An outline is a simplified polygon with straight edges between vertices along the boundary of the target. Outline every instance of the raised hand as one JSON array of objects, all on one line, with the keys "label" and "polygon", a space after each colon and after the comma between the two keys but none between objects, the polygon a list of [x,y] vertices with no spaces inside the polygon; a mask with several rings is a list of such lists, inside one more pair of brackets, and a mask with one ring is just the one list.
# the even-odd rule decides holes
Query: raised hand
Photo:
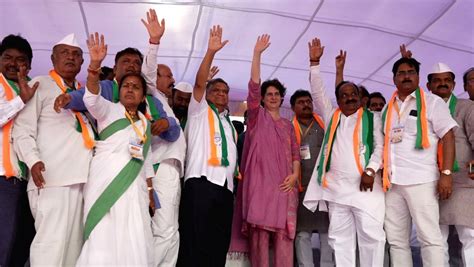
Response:
[{"label": "raised hand", "polygon": [[319,61],[322,56],[324,52],[324,46],[321,46],[321,42],[320,39],[316,38],[315,38],[310,41],[312,42],[308,42],[309,54],[310,62],[319,62]]},{"label": "raised hand", "polygon": [[218,72],[220,71],[218,67],[216,66],[212,66],[209,73],[208,78],[207,80],[209,81],[213,79]]},{"label": "raised hand", "polygon": [[222,27],[219,25],[214,25],[210,31],[210,33],[208,45],[208,50],[212,52],[217,52],[225,46],[228,42],[228,40],[222,41]]},{"label": "raised hand", "polygon": [[19,95],[23,102],[23,103],[27,103],[34,95],[39,85],[39,82],[36,82],[31,88],[28,84],[28,81],[26,75],[26,66],[20,66],[19,68],[19,72],[17,73],[18,77],[18,83],[20,90],[20,91]]},{"label": "raised hand", "polygon": [[146,28],[148,32],[150,40],[150,42],[155,44],[159,44],[162,37],[165,31],[165,20],[163,19],[159,22],[156,12],[154,9],[149,9],[149,10],[146,15],[147,15],[147,20],[146,22],[144,19],[140,19]]},{"label": "raised hand", "polygon": [[409,49],[408,51],[405,44],[402,44],[400,47],[400,53],[403,58],[410,58],[412,57],[412,53]]},{"label": "raised hand", "polygon": [[101,34],[99,39],[99,34],[96,32],[95,34],[91,34],[87,42],[91,63],[98,63],[99,65],[93,67],[100,67],[101,62],[102,62],[107,54],[107,45],[105,44],[104,35]]},{"label": "raised hand", "polygon": [[338,69],[343,70],[344,68],[345,63],[346,59],[346,55],[347,55],[346,51],[342,50],[340,50],[340,52],[338,56],[336,57],[335,61],[336,65],[336,69]]},{"label": "raised hand", "polygon": [[254,53],[260,54],[264,52],[270,45],[270,35],[266,34],[264,34],[259,36],[258,36],[254,49]]}]

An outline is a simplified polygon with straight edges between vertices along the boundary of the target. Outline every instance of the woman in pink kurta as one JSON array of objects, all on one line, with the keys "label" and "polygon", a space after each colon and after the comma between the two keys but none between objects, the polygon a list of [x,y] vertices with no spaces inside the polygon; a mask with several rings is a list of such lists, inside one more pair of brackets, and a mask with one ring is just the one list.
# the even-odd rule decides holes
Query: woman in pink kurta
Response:
[{"label": "woman in pink kurta", "polygon": [[[294,133],[293,127],[290,121],[280,117],[279,110],[286,89],[277,79],[264,82],[260,89],[260,60],[261,54],[269,45],[269,35],[263,35],[258,38],[255,47],[247,102],[248,108],[248,121],[244,147],[242,169],[243,179],[239,188],[238,197],[237,212],[241,212],[241,231],[247,238],[251,264],[256,267],[269,266],[269,244],[271,239],[273,243],[275,259],[274,266],[293,266],[293,241],[295,236],[296,220],[296,213],[298,202],[298,193],[295,186],[299,175],[299,150]],[[234,218],[234,226],[238,224]]]}]

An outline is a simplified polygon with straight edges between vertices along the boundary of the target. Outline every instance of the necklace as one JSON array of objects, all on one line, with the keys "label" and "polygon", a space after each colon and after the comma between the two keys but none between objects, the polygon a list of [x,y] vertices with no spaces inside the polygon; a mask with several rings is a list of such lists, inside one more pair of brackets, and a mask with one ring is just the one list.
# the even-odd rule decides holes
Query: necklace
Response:
[{"label": "necklace", "polygon": [[127,110],[127,112],[134,121],[138,120],[138,116],[136,111],[131,111]]}]

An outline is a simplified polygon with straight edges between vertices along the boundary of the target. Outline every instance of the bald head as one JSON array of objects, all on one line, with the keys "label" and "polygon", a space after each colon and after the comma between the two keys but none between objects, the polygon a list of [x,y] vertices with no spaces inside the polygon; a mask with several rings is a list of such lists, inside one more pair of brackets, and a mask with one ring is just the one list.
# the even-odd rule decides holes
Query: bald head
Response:
[{"label": "bald head", "polygon": [[156,88],[167,96],[167,98],[171,98],[172,96],[172,90],[174,87],[175,80],[174,80],[172,71],[171,70],[167,65],[162,64],[158,64],[157,69],[157,73]]}]

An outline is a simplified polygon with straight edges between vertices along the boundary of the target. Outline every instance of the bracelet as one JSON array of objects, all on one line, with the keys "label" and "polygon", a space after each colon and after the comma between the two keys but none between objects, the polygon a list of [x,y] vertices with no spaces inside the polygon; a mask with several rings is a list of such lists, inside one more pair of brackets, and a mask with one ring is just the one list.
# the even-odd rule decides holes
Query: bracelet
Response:
[{"label": "bracelet", "polygon": [[310,60],[310,63],[318,63],[321,61],[319,60]]},{"label": "bracelet", "polygon": [[148,191],[152,191],[153,189],[153,187],[148,186],[147,189]]},{"label": "bracelet", "polygon": [[98,69],[93,69],[89,66],[87,70],[89,73],[93,73],[97,74],[100,73],[101,69],[101,67],[97,68]]},{"label": "bracelet", "polygon": [[160,41],[156,42],[152,42],[150,37],[149,42],[149,44],[159,45],[160,43]]}]

